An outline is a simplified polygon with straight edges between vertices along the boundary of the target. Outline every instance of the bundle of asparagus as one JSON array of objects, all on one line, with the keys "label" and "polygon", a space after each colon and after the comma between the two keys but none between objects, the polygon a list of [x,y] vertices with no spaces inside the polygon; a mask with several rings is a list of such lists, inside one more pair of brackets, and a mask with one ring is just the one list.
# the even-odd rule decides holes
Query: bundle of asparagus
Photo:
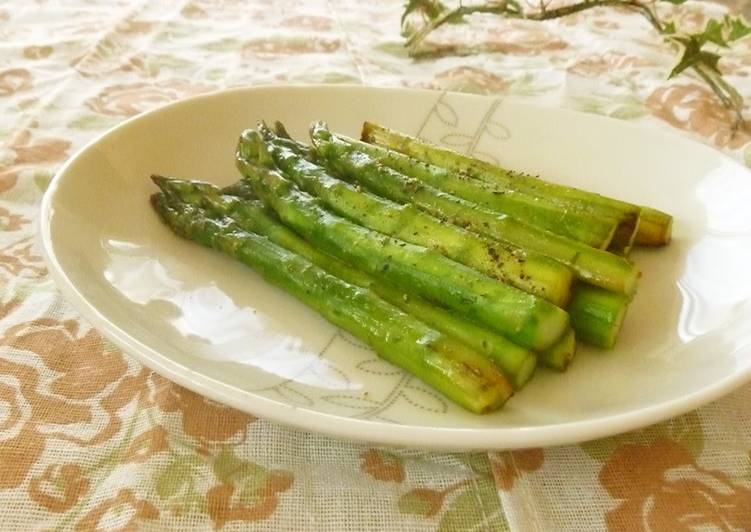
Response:
[{"label": "bundle of asparagus", "polygon": [[263,123],[241,134],[235,159],[243,179],[224,190],[208,183],[151,176],[161,190],[151,198],[155,209],[176,234],[232,255],[321,313],[326,319],[363,340],[383,358],[407,370],[465,408],[480,413],[497,409],[530,379],[538,362],[563,372],[574,357],[577,339],[605,349],[614,345],[640,273],[625,255],[633,244],[662,245],[669,241],[672,218],[665,213],[514,173],[370,123],[364,124],[362,141],[335,134],[320,122],[311,127],[311,146],[292,139],[279,122],[273,131]]}]

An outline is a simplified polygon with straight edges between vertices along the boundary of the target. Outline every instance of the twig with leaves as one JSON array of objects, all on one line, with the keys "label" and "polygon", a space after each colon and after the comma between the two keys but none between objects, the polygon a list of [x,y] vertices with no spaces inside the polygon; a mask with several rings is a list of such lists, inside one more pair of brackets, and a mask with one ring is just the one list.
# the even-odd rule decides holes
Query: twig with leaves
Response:
[{"label": "twig with leaves", "polygon": [[[744,100],[738,91],[724,79],[718,65],[720,59],[719,50],[728,48],[733,43],[751,34],[751,26],[741,17],[726,15],[720,19],[710,19],[703,30],[697,34],[679,30],[674,21],[663,21],[658,12],[658,5],[662,3],[681,4],[687,0],[585,0],[552,8],[548,2],[541,0],[536,8],[526,9],[516,0],[491,0],[470,4],[459,3],[457,7],[449,7],[439,0],[408,0],[401,20],[403,36],[407,37],[406,45],[412,57],[428,57],[438,55],[436,51],[428,50],[421,46],[425,39],[435,30],[443,25],[464,23],[469,15],[481,13],[500,16],[505,18],[541,21],[559,18],[597,7],[617,7],[641,14],[666,41],[680,50],[680,59],[670,73],[668,80],[690,69],[705,81],[725,107],[733,113],[733,131],[737,130],[743,123]],[[412,20],[418,16],[423,24],[415,26]]]}]

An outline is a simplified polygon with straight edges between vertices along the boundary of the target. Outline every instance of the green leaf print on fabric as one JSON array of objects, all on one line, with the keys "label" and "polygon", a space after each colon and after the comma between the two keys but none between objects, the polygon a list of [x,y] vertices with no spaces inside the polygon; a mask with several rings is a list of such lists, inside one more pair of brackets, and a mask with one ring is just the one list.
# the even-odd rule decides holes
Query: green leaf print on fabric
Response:
[{"label": "green leaf print on fabric", "polygon": [[494,482],[489,477],[483,477],[468,485],[457,497],[452,500],[441,518],[438,530],[442,532],[456,532],[481,530],[486,531],[505,531],[509,529]]}]

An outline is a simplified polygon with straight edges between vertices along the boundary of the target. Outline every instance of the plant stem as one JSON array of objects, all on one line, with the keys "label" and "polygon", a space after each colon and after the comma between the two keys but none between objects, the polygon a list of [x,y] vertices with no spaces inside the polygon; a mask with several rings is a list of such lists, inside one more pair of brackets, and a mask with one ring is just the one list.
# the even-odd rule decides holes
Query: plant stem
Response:
[{"label": "plant stem", "polygon": [[[524,12],[515,0],[506,0],[505,2],[491,3],[472,6],[461,6],[446,11],[434,18],[426,20],[424,26],[409,37],[406,42],[411,58],[426,58],[441,55],[440,51],[432,50],[419,50],[419,46],[432,32],[445,24],[457,21],[465,16],[479,13],[499,15],[508,18],[541,21],[559,18],[597,7],[621,7],[633,12],[640,13],[661,36],[668,37],[669,33],[657,14],[654,1],[647,3],[637,0],[586,0],[552,9],[548,9],[546,4],[541,3],[539,11],[528,13]],[[705,59],[699,59],[691,68],[712,90],[725,108],[733,114],[732,130],[734,134],[744,123],[743,115],[744,99],[734,87],[724,80],[713,64],[709,64]],[[472,52],[468,51],[457,55],[467,55]],[[669,39],[674,44],[680,44]]]}]

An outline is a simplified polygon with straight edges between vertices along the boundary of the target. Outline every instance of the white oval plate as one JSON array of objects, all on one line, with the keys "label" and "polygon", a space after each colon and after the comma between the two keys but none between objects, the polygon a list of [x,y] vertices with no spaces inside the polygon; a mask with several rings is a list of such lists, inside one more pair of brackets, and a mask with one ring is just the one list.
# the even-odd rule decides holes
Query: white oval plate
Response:
[{"label": "white oval plate", "polygon": [[[590,115],[479,96],[426,91],[336,86],[244,88],[185,100],[124,122],[79,152],[57,174],[42,203],[40,235],[51,272],[70,302],[115,344],[161,374],[190,389],[253,414],[311,431],[385,444],[454,449],[516,448],[572,443],[638,428],[696,408],[749,380],[751,359],[751,180],[748,170],[712,149],[666,133]],[[674,242],[665,249],[635,251],[632,257],[645,272],[616,349],[608,353],[582,348],[569,371],[562,375],[544,369],[498,413],[482,416],[470,415],[389,364],[288,295],[262,281],[255,273],[225,256],[174,236],[150,208],[149,195],[155,191],[148,175],[158,173],[228,184],[238,179],[232,159],[238,133],[261,119],[283,121],[294,136],[305,137],[309,122],[325,118],[335,130],[356,136],[363,120],[370,120],[558,181],[666,210],[675,215]]]}]

